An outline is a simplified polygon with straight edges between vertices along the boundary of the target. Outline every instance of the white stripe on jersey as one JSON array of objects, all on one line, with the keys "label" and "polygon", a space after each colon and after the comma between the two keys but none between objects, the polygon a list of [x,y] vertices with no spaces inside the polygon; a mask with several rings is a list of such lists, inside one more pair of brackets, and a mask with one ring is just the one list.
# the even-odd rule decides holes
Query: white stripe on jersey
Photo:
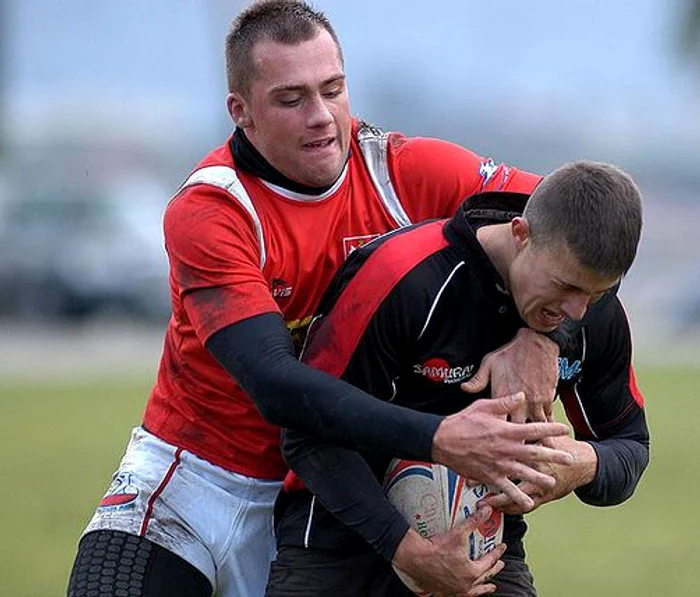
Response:
[{"label": "white stripe on jersey", "polygon": [[434,312],[443,292],[459,268],[461,268],[465,263],[464,261],[460,261],[453,269],[445,281],[440,288],[432,304],[425,322],[417,339],[420,340],[427,328]]},{"label": "white stripe on jersey", "polygon": [[251,217],[254,223],[259,244],[260,256],[260,269],[264,267],[266,260],[266,252],[262,224],[251,199],[237,175],[235,170],[228,166],[208,166],[200,169],[194,172],[185,182],[181,187],[180,191],[188,187],[200,184],[206,184],[220,188],[226,191],[244,207]]},{"label": "white stripe on jersey", "polygon": [[395,191],[389,175],[387,151],[388,133],[379,134],[369,128],[360,127],[358,134],[358,141],[364,157],[372,181],[383,203],[400,228],[412,224]]}]

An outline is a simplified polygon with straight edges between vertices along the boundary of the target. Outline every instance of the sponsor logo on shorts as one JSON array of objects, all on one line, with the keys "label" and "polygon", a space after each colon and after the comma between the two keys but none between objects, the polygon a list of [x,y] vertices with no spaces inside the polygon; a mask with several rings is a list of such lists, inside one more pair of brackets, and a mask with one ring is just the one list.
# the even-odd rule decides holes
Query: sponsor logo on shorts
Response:
[{"label": "sponsor logo on shorts", "polygon": [[462,382],[472,376],[474,372],[474,364],[452,367],[446,360],[439,358],[430,358],[422,364],[415,364],[413,367],[413,372],[426,378],[436,383],[454,384]]},{"label": "sponsor logo on shorts", "polygon": [[132,484],[132,474],[128,472],[120,472],[114,478],[107,492],[100,502],[98,506],[101,509],[115,510],[129,508],[133,507],[139,494],[139,488]]}]

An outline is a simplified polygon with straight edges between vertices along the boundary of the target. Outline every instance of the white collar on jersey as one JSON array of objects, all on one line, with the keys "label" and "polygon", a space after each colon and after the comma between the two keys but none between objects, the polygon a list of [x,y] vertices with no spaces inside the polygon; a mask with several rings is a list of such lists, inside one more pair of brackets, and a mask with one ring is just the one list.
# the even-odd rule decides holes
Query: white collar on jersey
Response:
[{"label": "white collar on jersey", "polygon": [[263,184],[270,189],[283,197],[294,200],[304,202],[316,202],[325,199],[335,193],[343,183],[347,175],[348,169],[348,162],[346,162],[342,172],[334,184],[325,192],[319,195],[313,195],[295,192],[285,188],[260,179]]}]

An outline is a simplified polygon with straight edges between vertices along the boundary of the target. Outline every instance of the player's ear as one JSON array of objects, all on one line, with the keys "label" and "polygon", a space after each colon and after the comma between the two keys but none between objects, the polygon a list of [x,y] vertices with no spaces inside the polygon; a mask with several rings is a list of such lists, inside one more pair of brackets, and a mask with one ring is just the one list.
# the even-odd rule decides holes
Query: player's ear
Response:
[{"label": "player's ear", "polygon": [[253,123],[246,100],[239,93],[229,92],[226,98],[227,110],[236,126],[240,128],[245,128],[250,127]]},{"label": "player's ear", "polygon": [[530,227],[528,221],[523,217],[519,216],[512,219],[511,224],[511,231],[518,250],[520,250],[528,244],[530,237]]}]

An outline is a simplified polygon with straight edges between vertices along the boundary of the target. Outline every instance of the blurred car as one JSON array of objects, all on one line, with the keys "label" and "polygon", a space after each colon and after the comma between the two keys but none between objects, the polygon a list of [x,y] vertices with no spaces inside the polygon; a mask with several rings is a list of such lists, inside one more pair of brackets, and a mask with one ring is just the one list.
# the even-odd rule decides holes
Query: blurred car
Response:
[{"label": "blurred car", "polygon": [[25,187],[13,194],[3,207],[4,213],[0,221],[0,313],[31,318],[84,318],[101,312],[162,319],[169,314],[168,272],[161,225],[163,210],[168,197],[168,190],[157,181],[148,178],[132,179],[128,177],[109,181],[72,183]]}]

